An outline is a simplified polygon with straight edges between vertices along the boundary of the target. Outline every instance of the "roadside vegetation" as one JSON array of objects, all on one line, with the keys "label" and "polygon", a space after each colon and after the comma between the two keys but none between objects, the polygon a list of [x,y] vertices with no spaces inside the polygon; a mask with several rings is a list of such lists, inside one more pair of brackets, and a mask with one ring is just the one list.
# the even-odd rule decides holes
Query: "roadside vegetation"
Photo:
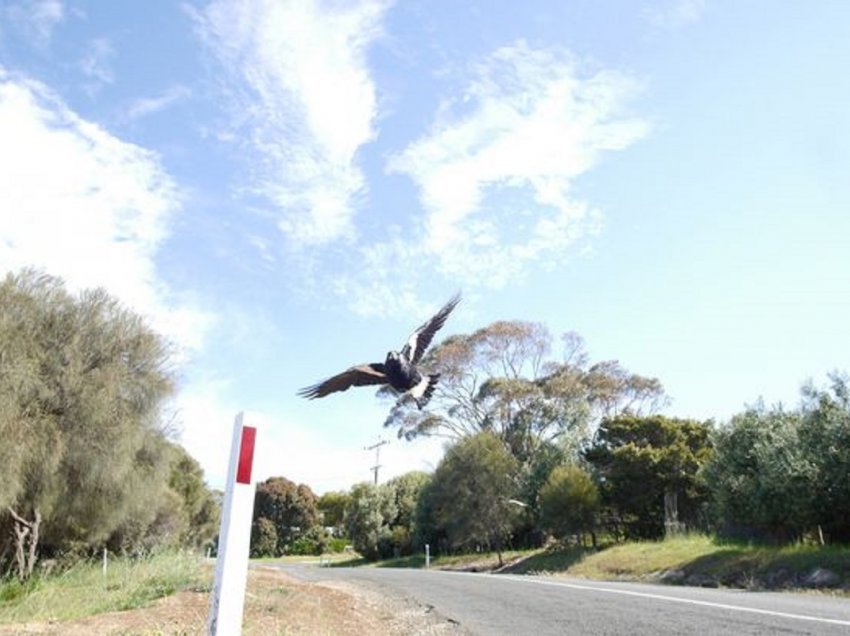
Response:
[{"label": "roadside vegetation", "polygon": [[[688,535],[657,541],[627,542],[610,545],[602,549],[577,546],[504,551],[501,564],[497,552],[437,556],[429,561],[432,569],[519,574],[570,576],[599,580],[619,580],[736,587],[753,589],[830,588],[850,593],[850,549],[836,546],[801,545],[773,546],[722,540],[704,535]],[[370,561],[361,557],[336,561],[332,565],[336,567],[372,567],[425,568],[425,555],[417,554],[383,561]],[[836,576],[826,585],[811,575],[817,573],[822,576],[826,568]]]},{"label": "roadside vegetation", "polygon": [[[850,582],[850,378],[833,372],[826,386],[805,383],[797,407],[752,405],[723,423],[658,414],[669,403],[660,380],[632,372],[615,361],[591,361],[580,336],[570,332],[555,340],[544,325],[517,320],[496,322],[469,334],[454,334],[430,350],[424,364],[441,375],[441,382],[426,411],[397,403],[383,424],[407,440],[435,434],[447,439],[447,453],[432,473],[413,471],[377,485],[365,482],[344,491],[316,494],[310,487],[276,475],[257,485],[250,552],[255,559],[303,558],[338,563],[422,567],[427,544],[433,567],[566,574],[705,585],[841,588]],[[57,278],[26,269],[0,281],[0,545],[0,622],[56,619],[137,606],[174,591],[200,585],[198,555],[215,550],[220,494],[209,490],[199,464],[172,440],[174,417],[167,407],[177,387],[177,370],[169,343],[101,289],[71,294]],[[105,580],[98,560],[104,549],[113,557]],[[71,590],[87,591],[88,600],[78,599]]]},{"label": "roadside vegetation", "polygon": [[25,581],[38,574],[36,566],[91,557],[106,548],[114,554],[144,555],[161,548],[203,548],[210,543],[217,529],[218,503],[205,484],[199,464],[168,437],[170,420],[165,406],[176,387],[168,343],[136,315],[101,290],[88,290],[75,295],[67,291],[61,280],[29,270],[0,280],[0,440],[0,573]]},{"label": "roadside vegetation", "polygon": [[169,552],[146,558],[119,558],[109,560],[105,575],[101,561],[93,560],[77,561],[62,571],[48,576],[36,575],[24,582],[17,579],[8,579],[0,584],[0,624],[59,621],[66,621],[104,612],[132,609],[144,606],[154,600],[181,590],[209,590],[210,574],[203,566],[202,559],[196,555],[174,552]]}]

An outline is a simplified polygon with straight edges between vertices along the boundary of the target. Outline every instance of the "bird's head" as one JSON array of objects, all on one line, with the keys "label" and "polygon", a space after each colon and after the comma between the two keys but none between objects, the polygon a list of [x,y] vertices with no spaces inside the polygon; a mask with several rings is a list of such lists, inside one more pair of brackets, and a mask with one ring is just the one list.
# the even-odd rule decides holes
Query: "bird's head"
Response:
[{"label": "bird's head", "polygon": [[387,353],[386,360],[389,361],[395,361],[399,360],[399,354],[395,351],[390,351]]}]

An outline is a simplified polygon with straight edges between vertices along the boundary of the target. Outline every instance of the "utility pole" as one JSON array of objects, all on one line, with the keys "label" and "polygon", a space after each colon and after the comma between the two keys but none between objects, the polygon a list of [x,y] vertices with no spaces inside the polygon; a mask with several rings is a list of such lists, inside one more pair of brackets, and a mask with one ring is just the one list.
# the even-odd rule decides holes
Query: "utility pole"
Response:
[{"label": "utility pole", "polygon": [[389,444],[389,441],[383,440],[379,437],[379,441],[375,444],[371,446],[365,447],[364,446],[364,450],[370,450],[374,449],[376,452],[376,456],[375,465],[371,469],[374,474],[374,485],[377,486],[378,482],[378,473],[380,466],[379,460],[380,454],[380,447],[384,445]]}]

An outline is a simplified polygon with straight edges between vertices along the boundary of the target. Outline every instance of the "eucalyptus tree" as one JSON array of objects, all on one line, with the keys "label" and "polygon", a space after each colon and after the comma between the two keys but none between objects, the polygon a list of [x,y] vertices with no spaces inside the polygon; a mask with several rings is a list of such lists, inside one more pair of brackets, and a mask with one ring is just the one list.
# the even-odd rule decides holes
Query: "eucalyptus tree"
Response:
[{"label": "eucalyptus tree", "polygon": [[467,335],[451,336],[430,351],[423,365],[440,373],[440,381],[428,411],[419,411],[403,403],[394,407],[385,425],[398,428],[398,435],[410,439],[420,435],[435,435],[458,439],[484,431],[492,432],[505,442],[519,461],[526,462],[546,444],[557,444],[574,454],[586,439],[591,426],[603,419],[622,413],[642,414],[654,411],[666,398],[659,380],[633,374],[614,361],[590,363],[581,338],[575,332],[563,336],[563,354],[559,361],[548,359],[553,339],[544,324],[520,321],[499,321]]}]

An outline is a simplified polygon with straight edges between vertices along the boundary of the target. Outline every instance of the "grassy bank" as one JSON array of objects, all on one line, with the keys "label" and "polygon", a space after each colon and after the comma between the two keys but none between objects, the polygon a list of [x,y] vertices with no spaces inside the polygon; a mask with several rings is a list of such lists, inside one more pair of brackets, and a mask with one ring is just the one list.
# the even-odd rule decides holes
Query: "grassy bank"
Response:
[{"label": "grassy bank", "polygon": [[0,581],[0,623],[15,623],[70,620],[104,612],[137,608],[153,600],[182,589],[200,588],[209,589],[211,575],[204,570],[201,557],[184,554],[163,554],[144,559],[110,559],[105,577],[101,561],[79,562],[61,573],[43,577],[36,577],[24,584],[12,580]]},{"label": "grassy bank", "polygon": [[[724,542],[710,537],[697,535],[655,542],[638,542],[615,545],[599,551],[583,548],[576,548],[506,552],[502,554],[505,564],[500,568],[496,553],[444,556],[432,558],[430,567],[438,569],[486,570],[518,574],[551,574],[605,580],[663,581],[673,583],[761,588],[789,588],[804,587],[806,579],[818,568],[827,568],[839,578],[830,587],[850,588],[850,548],[801,545],[781,547],[773,547]],[[361,559],[338,563],[345,566],[369,565],[379,567],[424,567],[424,556],[416,555],[371,564]]]},{"label": "grassy bank", "polygon": [[638,580],[654,580],[666,573],[676,572],[683,576],[700,575],[720,584],[747,587],[799,587],[810,574],[819,568],[827,568],[840,578],[838,585],[850,583],[850,549],[843,547],[800,545],[773,547],[724,542],[705,536],[691,536],[657,542],[634,543],[615,546],[583,558],[569,568],[569,574],[594,578],[630,578]]}]

